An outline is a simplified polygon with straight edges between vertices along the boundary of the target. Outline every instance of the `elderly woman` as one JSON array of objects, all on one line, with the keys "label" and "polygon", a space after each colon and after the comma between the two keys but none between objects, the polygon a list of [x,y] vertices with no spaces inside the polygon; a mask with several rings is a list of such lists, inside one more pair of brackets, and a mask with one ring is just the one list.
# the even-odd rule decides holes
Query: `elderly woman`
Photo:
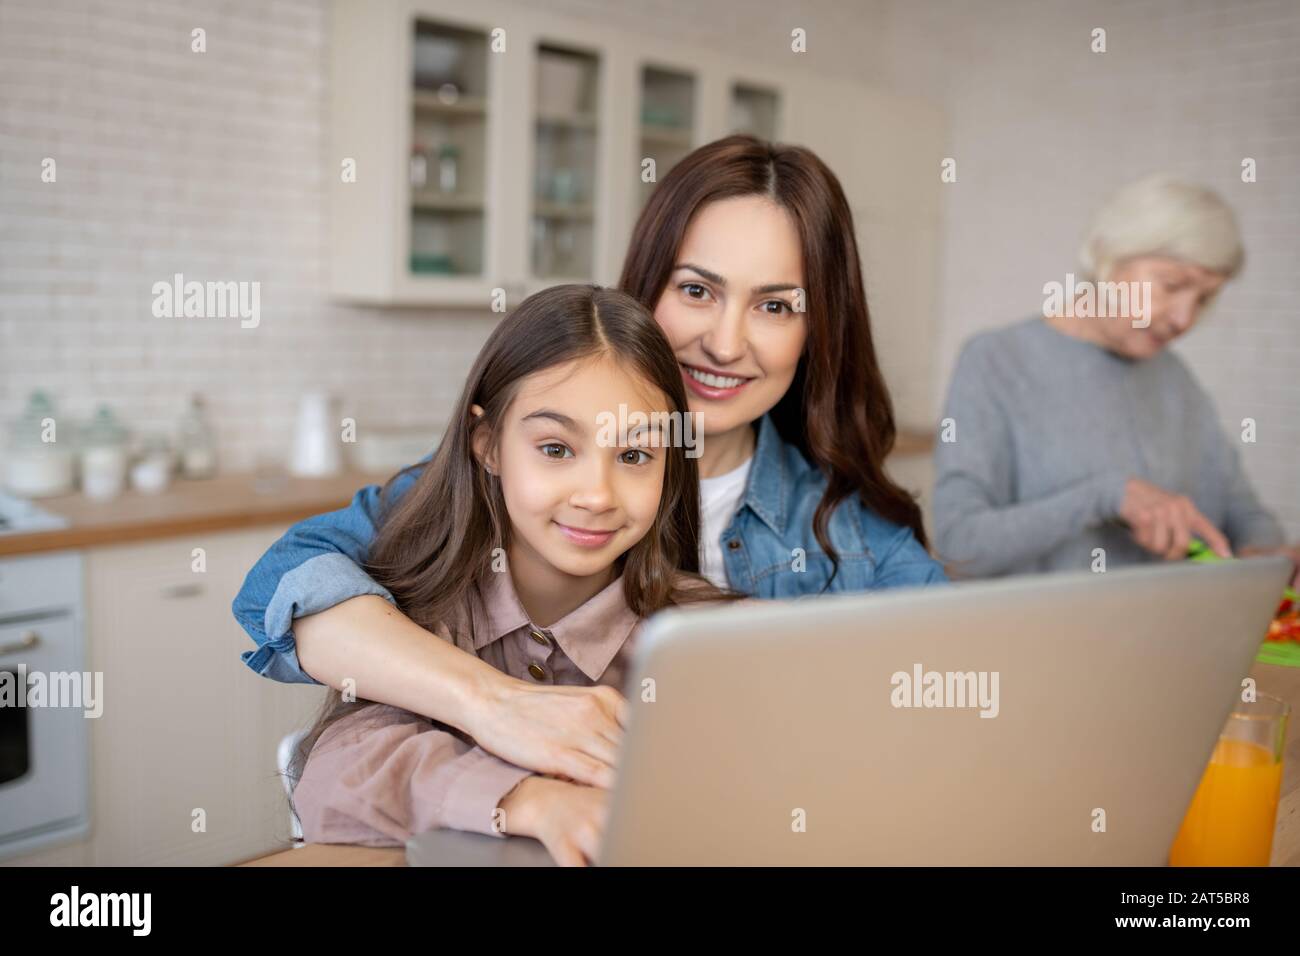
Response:
[{"label": "elderly woman", "polygon": [[1193,327],[1207,304],[1242,265],[1243,251],[1234,215],[1212,191],[1157,175],[1121,189],[1097,214],[1081,250],[1084,277],[1076,298],[1050,296],[1043,315],[971,338],[958,360],[944,414],[951,422],[937,447],[934,516],[937,549],[952,573],[974,576],[1089,568],[1110,567],[1186,556],[1190,539],[1199,538],[1221,555],[1284,550],[1279,522],[1259,503],[1241,467],[1234,437],[1224,433],[1212,401],[1168,344]]}]

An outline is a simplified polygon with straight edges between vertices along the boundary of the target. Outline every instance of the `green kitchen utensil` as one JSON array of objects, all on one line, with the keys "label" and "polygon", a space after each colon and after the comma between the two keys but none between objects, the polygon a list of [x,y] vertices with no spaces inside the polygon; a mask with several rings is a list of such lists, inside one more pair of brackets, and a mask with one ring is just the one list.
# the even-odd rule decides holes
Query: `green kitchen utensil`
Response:
[{"label": "green kitchen utensil", "polygon": [[1187,552],[1187,559],[1199,563],[1217,563],[1228,559],[1223,558],[1214,552],[1205,542],[1198,538],[1193,538],[1189,544]]}]

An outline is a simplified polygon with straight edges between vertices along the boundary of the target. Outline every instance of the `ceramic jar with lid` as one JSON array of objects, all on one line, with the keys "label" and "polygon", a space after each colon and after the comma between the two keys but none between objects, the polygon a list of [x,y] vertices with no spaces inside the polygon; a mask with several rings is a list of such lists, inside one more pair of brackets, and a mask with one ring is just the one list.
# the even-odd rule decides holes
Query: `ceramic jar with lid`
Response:
[{"label": "ceramic jar with lid", "polygon": [[6,489],[16,495],[31,498],[54,496],[70,493],[75,485],[76,463],[74,433],[66,426],[60,431],[53,401],[43,392],[38,390],[32,393],[22,415],[12,426],[3,459],[3,482]]}]

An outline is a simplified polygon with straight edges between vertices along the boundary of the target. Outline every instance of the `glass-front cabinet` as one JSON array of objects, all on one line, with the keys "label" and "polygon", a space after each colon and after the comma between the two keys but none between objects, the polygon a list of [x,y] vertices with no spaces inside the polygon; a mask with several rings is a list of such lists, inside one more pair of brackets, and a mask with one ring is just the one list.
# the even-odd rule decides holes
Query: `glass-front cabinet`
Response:
[{"label": "glass-front cabinet", "polygon": [[731,87],[728,123],[728,132],[750,134],[766,140],[777,138],[780,95],[776,90],[738,82]]},{"label": "glass-front cabinet", "polygon": [[487,126],[489,114],[487,57],[488,34],[417,19],[414,24],[412,76],[412,130],[409,172],[410,207],[409,270],[412,275],[445,276],[484,276]]},{"label": "glass-front cabinet", "polygon": [[590,281],[596,271],[593,257],[595,218],[599,193],[597,158],[601,135],[599,112],[601,63],[598,54],[541,43],[536,48],[534,91],[533,193],[530,258],[532,276],[543,279],[565,278]]},{"label": "glass-front cabinet", "polygon": [[529,292],[560,281],[616,282],[633,223],[659,181],[697,145],[736,130],[778,138],[788,76],[766,67],[758,80],[742,71],[752,66],[705,50],[690,51],[672,37],[655,37],[590,20],[566,18],[514,0],[385,0],[381,3],[331,0],[328,154],[329,283],[333,297],[345,301],[400,306],[493,308],[504,291],[507,309]]},{"label": "glass-front cabinet", "polygon": [[641,163],[640,189],[636,196],[638,210],[644,205],[657,182],[695,147],[696,109],[696,78],[692,73],[646,65],[641,69],[640,82],[639,140]]}]

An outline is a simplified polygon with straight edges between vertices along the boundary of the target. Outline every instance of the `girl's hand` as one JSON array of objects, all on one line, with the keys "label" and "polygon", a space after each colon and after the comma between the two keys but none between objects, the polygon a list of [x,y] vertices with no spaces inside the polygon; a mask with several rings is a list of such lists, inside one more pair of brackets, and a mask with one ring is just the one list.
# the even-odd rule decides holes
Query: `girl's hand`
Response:
[{"label": "girl's hand", "polygon": [[557,864],[563,866],[587,866],[596,861],[608,813],[608,791],[540,776],[527,777],[501,801],[499,806],[505,813],[505,833],[534,837],[544,845]]},{"label": "girl's hand", "polygon": [[529,770],[608,790],[614,785],[614,769],[627,715],[627,703],[618,690],[607,686],[585,687],[536,685],[505,676],[490,686],[473,711],[466,732],[483,748],[501,758]]}]

